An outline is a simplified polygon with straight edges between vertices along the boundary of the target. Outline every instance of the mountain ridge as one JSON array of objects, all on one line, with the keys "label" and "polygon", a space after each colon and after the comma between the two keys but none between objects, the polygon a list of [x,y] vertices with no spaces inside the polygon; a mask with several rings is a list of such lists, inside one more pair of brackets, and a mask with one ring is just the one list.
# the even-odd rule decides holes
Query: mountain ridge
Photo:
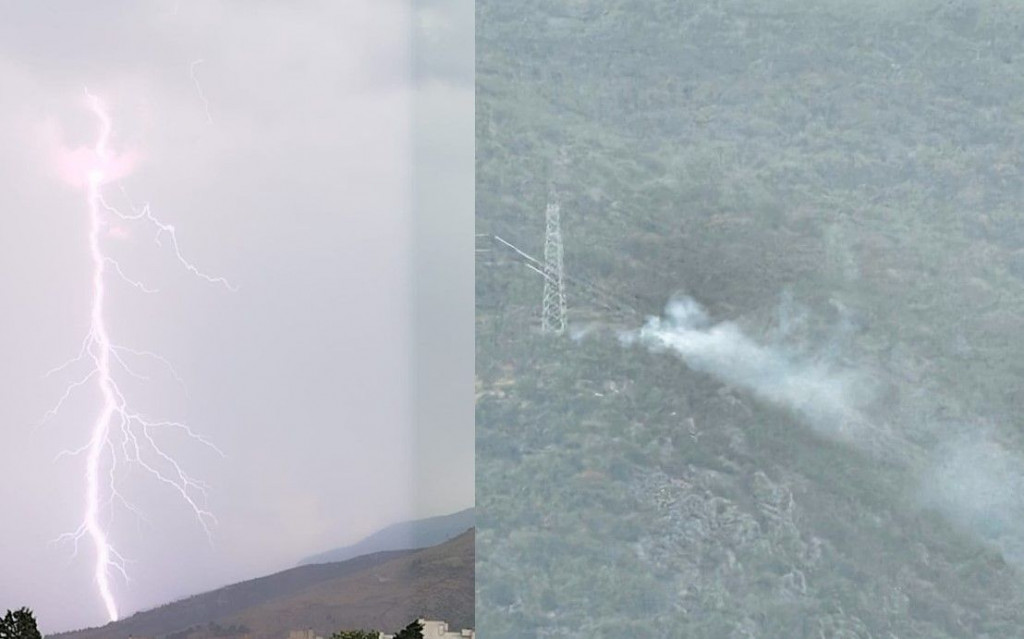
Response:
[{"label": "mountain ridge", "polygon": [[204,639],[221,638],[272,639],[286,636],[290,630],[312,628],[325,637],[340,629],[369,628],[393,631],[404,626],[411,619],[426,614],[449,621],[453,627],[474,627],[474,528],[453,539],[427,548],[378,552],[341,562],[305,565],[205,592],[138,613],[101,627],[50,634],[53,639],[108,639],[127,637],[165,637],[169,639]]},{"label": "mountain ridge", "polygon": [[453,513],[397,523],[383,528],[353,544],[336,548],[306,557],[297,564],[299,566],[312,564],[337,562],[377,552],[429,547],[453,538],[473,527],[475,522],[475,507],[470,507]]}]

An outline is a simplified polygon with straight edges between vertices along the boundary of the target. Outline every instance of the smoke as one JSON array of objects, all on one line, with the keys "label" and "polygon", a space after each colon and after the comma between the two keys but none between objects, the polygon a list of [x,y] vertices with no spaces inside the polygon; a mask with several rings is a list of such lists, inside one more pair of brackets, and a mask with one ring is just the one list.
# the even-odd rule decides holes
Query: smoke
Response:
[{"label": "smoke", "polygon": [[[843,365],[839,361],[859,326],[843,305],[835,304],[840,319],[815,349],[809,346],[810,318],[785,294],[776,316],[777,325],[767,332],[767,343],[758,343],[733,322],[713,322],[702,306],[688,296],[671,300],[662,318],[650,318],[641,329],[618,333],[623,344],[640,345],[657,352],[672,352],[690,368],[747,391],[761,399],[792,411],[817,432],[907,468],[917,487],[911,494],[918,506],[939,512],[953,525],[999,550],[1007,561],[1024,570],[1024,457],[1001,442],[997,428],[980,417],[969,424],[941,423],[912,414],[894,405],[881,406],[876,400],[883,366]],[[934,404],[938,398],[921,386],[927,381],[914,377],[910,388],[899,389],[906,394]],[[911,440],[911,434],[919,430],[931,434],[930,442]],[[899,431],[893,432],[885,424],[899,424]],[[901,379],[906,371],[889,370]]]},{"label": "smoke", "polygon": [[[805,354],[780,342],[767,345],[760,344],[749,337],[733,322],[713,323],[704,309],[690,297],[673,299],[668,305],[663,318],[650,318],[642,329],[619,334],[623,343],[639,343],[657,351],[671,351],[683,359],[690,368],[709,374],[726,383],[745,389],[762,399],[792,410],[818,431],[829,436],[849,440],[860,440],[872,428],[860,409],[870,402],[874,394],[869,378],[856,370],[838,365],[831,353]],[[788,310],[780,330],[784,335],[793,329]]]},{"label": "smoke", "polygon": [[924,505],[935,509],[956,525],[998,548],[1006,560],[1019,567],[1024,567],[1024,459],[999,443],[990,428],[982,428],[944,442],[933,451],[932,464],[922,477],[919,496]]},{"label": "smoke", "polygon": [[601,323],[594,322],[578,325],[571,325],[568,330],[569,337],[575,342],[579,342],[592,336],[602,331],[604,327]]}]

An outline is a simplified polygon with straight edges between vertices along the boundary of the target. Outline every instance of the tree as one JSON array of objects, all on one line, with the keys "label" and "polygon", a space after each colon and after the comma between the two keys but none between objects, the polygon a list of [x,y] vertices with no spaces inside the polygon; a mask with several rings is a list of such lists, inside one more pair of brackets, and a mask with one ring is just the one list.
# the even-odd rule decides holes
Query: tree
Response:
[{"label": "tree", "polygon": [[42,636],[37,627],[36,621],[30,609],[23,607],[16,611],[7,610],[6,614],[0,621],[0,639],[42,639]]},{"label": "tree", "polygon": [[330,639],[378,639],[380,632],[360,629],[358,630],[341,630],[331,635]]},{"label": "tree", "polygon": [[395,639],[423,639],[423,625],[417,620],[416,619],[395,635]]}]

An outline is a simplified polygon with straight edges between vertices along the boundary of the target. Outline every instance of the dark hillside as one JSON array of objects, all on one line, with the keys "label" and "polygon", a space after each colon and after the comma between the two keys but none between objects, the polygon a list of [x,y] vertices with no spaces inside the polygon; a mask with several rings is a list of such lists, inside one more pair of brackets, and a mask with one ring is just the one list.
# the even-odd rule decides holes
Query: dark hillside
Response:
[{"label": "dark hillside", "polygon": [[308,565],[203,593],[125,618],[102,627],[52,635],[60,639],[111,639],[131,636],[172,639],[280,639],[293,630],[312,628],[325,638],[340,629],[374,628],[390,631],[399,629],[418,616],[447,620],[454,628],[474,627],[474,533],[472,529],[446,542],[426,549],[383,552],[339,562]]},{"label": "dark hillside", "polygon": [[[577,341],[538,335],[542,279],[507,248],[484,236],[477,266],[477,419],[480,630],[494,637],[623,637],[670,629],[667,636],[718,637],[1024,637],[1024,556],[1012,540],[1024,538],[1024,447],[1020,385],[1024,363],[1024,225],[1021,214],[1024,125],[1024,6],[1008,2],[817,3],[716,1],[534,0],[511,3],[486,0],[477,4],[477,233],[500,237],[541,258],[549,177],[560,194],[572,325],[635,330],[679,291],[701,302],[715,322],[732,321],[751,340],[866,373],[878,387],[863,414],[900,444],[887,455],[823,435],[791,410],[687,365],[677,356],[620,345],[609,332]],[[966,463],[957,450],[989,450]]]}]

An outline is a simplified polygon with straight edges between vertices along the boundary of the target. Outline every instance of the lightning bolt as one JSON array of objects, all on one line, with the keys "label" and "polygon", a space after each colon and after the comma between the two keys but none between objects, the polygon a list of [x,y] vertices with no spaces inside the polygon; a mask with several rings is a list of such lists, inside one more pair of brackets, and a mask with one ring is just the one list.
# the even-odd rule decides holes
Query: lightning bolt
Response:
[{"label": "lightning bolt", "polygon": [[90,328],[77,356],[46,374],[55,373],[81,362],[89,363],[88,373],[68,385],[57,403],[43,418],[54,417],[74,391],[92,382],[101,397],[100,411],[91,425],[88,441],[76,450],[63,451],[56,457],[85,455],[84,517],[77,530],[60,536],[58,540],[73,542],[76,556],[80,540],[87,539],[95,551],[94,575],[99,594],[111,622],[120,617],[111,585],[112,576],[119,575],[127,582],[126,560],[111,543],[108,527],[114,506],[118,504],[141,517],[141,513],[128,502],[117,488],[120,465],[135,465],[180,495],[210,539],[210,527],[217,519],[205,508],[207,485],[189,475],[159,443],[160,431],[175,430],[223,455],[219,449],[182,422],[151,419],[132,409],[117,381],[121,373],[145,380],[129,366],[130,359],[149,358],[166,365],[179,382],[180,378],[167,360],[154,353],[120,346],[111,339],[107,323],[107,284],[111,274],[143,292],[154,292],[139,281],[127,277],[119,262],[104,252],[104,235],[116,236],[119,232],[118,222],[142,222],[156,230],[156,244],[166,239],[177,261],[196,277],[235,290],[225,279],[205,274],[183,257],[174,227],[157,219],[148,204],[138,209],[129,202],[129,211],[119,210],[104,198],[102,186],[131,173],[132,155],[113,153],[110,148],[112,122],[104,103],[86,90],[88,106],[98,122],[98,133],[94,147],[65,154],[65,177],[85,190],[89,220],[88,244],[91,267]]},{"label": "lightning bolt", "polygon": [[210,124],[213,124],[213,119],[210,110],[209,102],[204,93],[196,75],[196,70],[197,66],[203,63],[202,59],[194,60],[190,65],[190,76],[195,87],[196,91],[204,106],[205,113]]}]

